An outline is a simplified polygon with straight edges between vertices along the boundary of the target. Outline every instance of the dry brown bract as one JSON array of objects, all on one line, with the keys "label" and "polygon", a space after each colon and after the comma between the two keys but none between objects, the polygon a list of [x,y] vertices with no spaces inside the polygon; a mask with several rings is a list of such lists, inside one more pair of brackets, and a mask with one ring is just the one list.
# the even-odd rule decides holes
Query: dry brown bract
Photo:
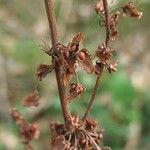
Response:
[{"label": "dry brown bract", "polygon": [[143,13],[139,11],[136,7],[134,2],[129,2],[129,3],[122,7],[123,11],[123,14],[124,16],[135,17],[139,19],[141,19],[141,18],[143,14]]},{"label": "dry brown bract", "polygon": [[54,64],[49,65],[45,64],[39,64],[39,66],[37,68],[37,73],[36,74],[40,81],[42,81],[42,78],[45,78],[46,75],[54,70]]},{"label": "dry brown bract", "polygon": [[67,99],[69,102],[78,96],[84,93],[85,91],[85,87],[79,83],[72,83],[71,82],[70,87],[69,96],[68,94]]}]

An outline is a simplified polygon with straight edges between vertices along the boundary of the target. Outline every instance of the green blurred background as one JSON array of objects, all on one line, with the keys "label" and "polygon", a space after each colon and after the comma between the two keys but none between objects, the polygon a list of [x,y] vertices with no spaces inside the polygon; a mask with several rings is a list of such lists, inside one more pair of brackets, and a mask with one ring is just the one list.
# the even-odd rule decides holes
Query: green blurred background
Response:
[{"label": "green blurred background", "polygon": [[[23,113],[27,120],[40,123],[41,132],[40,138],[33,142],[33,147],[37,150],[47,150],[50,142],[50,132],[49,127],[51,121],[62,121],[62,118],[54,73],[47,76],[38,86],[41,98],[39,107],[25,109],[22,105],[22,100],[24,96],[30,93],[34,90],[35,82],[35,76],[37,65],[42,62],[49,63],[50,61],[49,57],[41,50],[39,45],[43,44],[42,39],[50,44],[50,40],[48,24],[45,11],[44,0],[0,0],[0,150],[19,150],[23,149],[19,136],[19,132],[17,127],[10,117],[9,112],[10,107],[17,107],[19,111]],[[150,4],[150,0],[134,0],[143,13],[143,18],[139,20],[132,18],[125,18],[121,20],[119,28],[120,36],[112,45],[116,51],[116,58],[119,63],[118,71],[111,75],[106,72],[103,75],[95,103],[92,109],[91,116],[96,119],[105,130],[104,145],[108,145],[114,150],[150,150],[150,144],[150,62],[149,40],[150,36],[150,20],[149,16]],[[99,19],[94,10],[95,0],[55,0],[56,13],[59,31],[60,41],[66,44],[70,41],[73,34],[80,31],[85,34],[85,39],[83,45],[90,50],[92,54],[99,44],[103,42],[105,35],[104,29],[99,26]],[[73,102],[70,106],[73,113],[83,115],[89,99],[95,80],[94,76],[88,75],[84,72],[78,71],[79,81],[86,86],[87,92],[80,99]],[[125,0],[112,0],[115,2],[111,4],[111,9],[124,4]]]}]

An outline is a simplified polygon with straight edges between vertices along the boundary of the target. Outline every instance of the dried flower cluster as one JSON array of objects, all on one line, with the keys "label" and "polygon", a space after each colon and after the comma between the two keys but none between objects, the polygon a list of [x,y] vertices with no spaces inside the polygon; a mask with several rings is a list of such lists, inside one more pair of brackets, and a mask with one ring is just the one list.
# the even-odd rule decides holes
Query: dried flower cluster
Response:
[{"label": "dried flower cluster", "polygon": [[[95,51],[96,61],[93,60],[89,52],[86,48],[81,48],[80,45],[81,41],[83,41],[84,37],[82,31],[74,35],[70,43],[66,45],[57,42],[56,33],[54,28],[55,24],[52,8],[51,0],[45,0],[45,4],[52,33],[52,40],[53,46],[51,47],[46,44],[42,47],[43,51],[47,54],[52,58],[51,64],[40,64],[37,68],[37,78],[40,82],[44,78],[55,69],[62,110],[64,116],[65,124],[55,123],[51,123],[52,147],[53,150],[77,150],[81,149],[86,150],[108,150],[111,148],[105,147],[100,149],[99,145],[102,141],[103,137],[103,129],[98,129],[97,123],[92,119],[87,117],[93,103],[96,91],[98,86],[98,82],[104,70],[107,69],[109,73],[115,72],[117,69],[117,62],[113,60],[113,55],[114,49],[109,46],[109,42],[114,40],[120,35],[117,28],[120,18],[125,16],[134,17],[140,19],[143,13],[138,10],[133,2],[129,2],[129,3],[121,7],[115,12],[108,11],[108,7],[107,0],[101,0],[96,4],[95,9],[96,13],[100,16],[101,20],[100,19],[101,24],[100,25],[106,27],[106,40],[102,44],[98,45]],[[97,76],[97,81],[91,98],[85,114],[82,119],[77,115],[71,115],[68,105],[75,98],[82,95],[86,90],[86,89],[82,84],[77,81],[76,82],[71,79],[76,78],[77,67],[79,67],[86,72],[93,75]],[[11,115],[14,120],[19,127],[21,132],[21,135],[24,140],[25,145],[27,145],[27,150],[31,149],[30,142],[34,139],[38,138],[39,134],[39,130],[37,125],[28,123],[23,117],[16,109],[12,109]],[[37,91],[36,91],[25,97],[23,104],[26,108],[27,107],[39,106],[39,95]]]},{"label": "dried flower cluster", "polygon": [[[103,129],[99,129],[97,128],[97,124],[93,119],[89,118],[87,118],[83,121],[77,116],[72,116],[71,118],[71,122],[72,126],[68,126],[68,127],[62,124],[56,123],[51,124],[52,145],[52,149],[55,150],[60,150],[58,149],[67,150],[78,150],[80,149],[91,150],[93,149],[102,150],[98,145],[102,142],[103,136]],[[104,147],[103,150],[110,150],[110,148],[106,147]]]},{"label": "dried flower cluster", "polygon": [[31,142],[33,139],[37,139],[39,136],[40,132],[38,124],[36,123],[31,124],[27,122],[19,111],[18,112],[16,108],[12,108],[11,111],[11,115],[13,119],[19,127],[21,133],[21,137],[23,141],[23,142],[25,145],[26,150],[28,150],[32,149]]}]

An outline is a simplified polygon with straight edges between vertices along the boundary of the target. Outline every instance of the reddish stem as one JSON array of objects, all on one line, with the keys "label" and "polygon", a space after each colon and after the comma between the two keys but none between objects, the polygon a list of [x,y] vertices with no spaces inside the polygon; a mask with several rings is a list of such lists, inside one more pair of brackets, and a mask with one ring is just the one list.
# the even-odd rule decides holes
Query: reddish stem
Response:
[{"label": "reddish stem", "polygon": [[[71,116],[70,112],[66,98],[66,93],[64,83],[62,79],[62,73],[59,65],[58,62],[55,62],[55,69],[56,77],[58,88],[59,95],[60,99],[61,107],[65,123],[68,124],[66,123],[70,122],[70,118]],[[44,0],[45,2],[45,6],[48,20],[49,24],[50,31],[51,35],[51,39],[52,43],[53,46],[58,43],[58,37],[56,21],[55,15],[53,7],[52,0]]]},{"label": "reddish stem", "polygon": [[[90,101],[88,105],[85,113],[82,119],[82,120],[86,119],[86,118],[88,115],[91,109],[94,102],[94,101],[96,94],[97,91],[99,86],[99,81],[101,76],[98,76],[96,80],[96,82],[94,86],[94,89],[92,95],[90,99]],[[109,19],[108,6],[107,0],[103,0],[103,4],[105,12],[105,21],[106,33],[106,37],[105,42],[107,48],[109,41],[110,38],[109,35],[109,22],[108,24]]]}]

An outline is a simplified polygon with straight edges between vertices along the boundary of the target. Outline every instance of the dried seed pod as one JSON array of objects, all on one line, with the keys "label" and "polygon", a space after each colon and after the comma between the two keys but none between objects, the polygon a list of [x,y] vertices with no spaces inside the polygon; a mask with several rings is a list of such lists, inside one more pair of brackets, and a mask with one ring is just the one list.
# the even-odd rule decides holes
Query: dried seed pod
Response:
[{"label": "dried seed pod", "polygon": [[111,40],[115,40],[119,35],[118,31],[117,30],[118,21],[119,21],[120,12],[115,12],[117,13],[114,13],[110,15],[108,24],[109,26],[109,32],[110,38]]},{"label": "dried seed pod", "polygon": [[138,10],[135,5],[135,3],[131,2],[129,2],[129,3],[122,7],[123,13],[124,16],[135,17],[139,19],[141,18],[143,13]]},{"label": "dried seed pod", "polygon": [[78,96],[84,93],[85,91],[85,87],[82,85],[78,83],[71,83],[70,85],[70,89],[69,93],[71,93],[67,96],[67,100],[70,101],[77,97]]},{"label": "dried seed pod", "polygon": [[105,62],[111,58],[112,54],[112,50],[111,49],[106,47],[105,44],[102,44],[101,47],[100,45],[96,51],[96,54],[98,58],[99,58],[101,62]]},{"label": "dried seed pod", "polygon": [[94,66],[90,55],[87,49],[83,48],[85,49],[81,49],[77,55],[78,57],[78,62],[80,67],[88,73],[93,73],[94,71]]},{"label": "dried seed pod", "polygon": [[104,67],[104,64],[98,60],[97,62],[96,60],[95,71],[96,76],[97,75],[101,75],[103,71]]}]

